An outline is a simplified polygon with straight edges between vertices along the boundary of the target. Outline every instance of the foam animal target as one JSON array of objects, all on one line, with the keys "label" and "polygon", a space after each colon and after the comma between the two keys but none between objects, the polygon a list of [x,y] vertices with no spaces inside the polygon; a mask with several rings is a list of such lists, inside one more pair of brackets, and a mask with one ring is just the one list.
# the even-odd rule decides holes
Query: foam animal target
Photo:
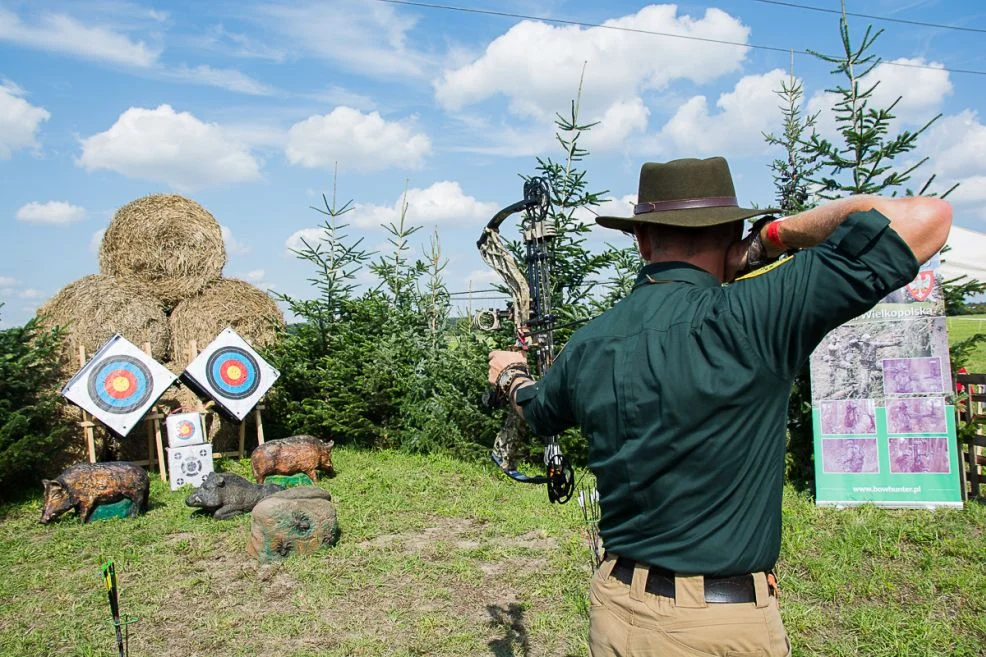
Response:
[{"label": "foam animal target", "polygon": [[198,388],[238,421],[242,421],[279,377],[279,372],[260,357],[252,347],[230,328],[222,332],[189,364],[183,376]]},{"label": "foam animal target", "polygon": [[176,413],[167,416],[165,422],[167,430],[169,447],[175,447],[200,444],[206,442],[201,413],[196,412]]},{"label": "foam animal target", "polygon": [[188,485],[199,488],[207,475],[213,472],[213,455],[211,445],[201,444],[167,448],[168,458],[168,467],[171,490],[177,490],[183,486]]},{"label": "foam animal target", "polygon": [[121,436],[126,436],[177,377],[118,333],[105,343],[79,372],[74,375],[61,391],[62,395],[91,414],[101,422]]}]

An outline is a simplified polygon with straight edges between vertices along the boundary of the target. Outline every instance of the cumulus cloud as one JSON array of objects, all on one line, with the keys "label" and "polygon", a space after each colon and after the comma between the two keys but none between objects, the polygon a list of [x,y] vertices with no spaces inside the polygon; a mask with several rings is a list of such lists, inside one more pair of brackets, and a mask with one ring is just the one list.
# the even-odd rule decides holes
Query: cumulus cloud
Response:
[{"label": "cumulus cloud", "polygon": [[[877,65],[867,76],[860,79],[860,90],[865,90],[877,84],[868,103],[869,108],[887,108],[900,98],[893,111],[896,118],[891,124],[891,132],[898,132],[902,126],[923,125],[940,111],[946,97],[954,93],[949,72],[939,63],[926,61],[922,58],[900,58]],[[838,138],[837,126],[833,107],[840,97],[831,92],[819,91],[812,95],[807,104],[808,114],[820,113],[816,129],[820,135],[829,139]],[[930,66],[934,68],[918,68],[914,66]],[[900,66],[894,64],[905,64],[909,66]]]},{"label": "cumulus cloud", "polygon": [[40,124],[50,118],[50,113],[43,108],[34,106],[22,98],[24,92],[18,86],[11,82],[5,80],[0,86],[0,160],[9,159],[14,151],[25,148],[37,148],[36,133]]},{"label": "cumulus cloud", "polygon": [[763,131],[770,131],[780,124],[781,117],[777,107],[779,101],[776,92],[789,75],[782,70],[776,69],[761,75],[749,75],[740,79],[732,91],[722,94],[716,102],[716,111],[711,111],[706,96],[695,96],[684,103],[663,127],[657,137],[658,148],[664,151],[685,152],[705,155],[726,152],[736,155],[760,152],[766,148],[762,135]]},{"label": "cumulus cloud", "polygon": [[0,276],[0,288],[6,288],[17,285],[18,281],[12,277]]},{"label": "cumulus cloud", "polygon": [[76,162],[89,171],[104,169],[115,171],[125,176],[164,183],[180,191],[188,191],[212,185],[242,182],[260,179],[259,163],[244,145],[231,139],[218,124],[204,123],[188,112],[177,112],[168,105],[161,105],[155,109],[131,108],[124,112],[110,129],[82,140],[83,152]]},{"label": "cumulus cloud", "polygon": [[956,216],[971,214],[978,219],[986,219],[986,128],[975,111],[967,109],[957,114],[943,117],[918,139],[919,155],[929,155],[931,160],[920,170],[936,173],[939,186],[950,186],[957,182],[961,184],[948,198],[959,207],[960,211]]},{"label": "cumulus cloud", "polygon": [[[392,205],[358,204],[353,206],[353,211],[344,215],[343,221],[352,226],[362,228],[373,228],[398,222],[404,202],[407,206],[405,217],[406,225],[419,225],[433,223],[468,225],[487,221],[500,207],[496,202],[482,202],[464,193],[457,181],[439,181],[424,189],[412,188],[407,190],[406,197],[402,195]],[[321,227],[312,227],[296,231],[286,241],[286,247],[290,250],[298,250],[304,247],[302,240],[313,246],[320,242],[328,242],[333,238],[330,232]]]},{"label": "cumulus cloud", "polygon": [[[435,223],[473,224],[488,220],[499,208],[498,203],[488,202],[481,202],[463,192],[458,182],[452,181],[439,181],[424,189],[414,188],[407,190],[405,223],[412,225]],[[355,206],[354,211],[347,216],[350,223],[359,227],[374,227],[398,221],[404,200],[403,194],[393,205],[387,206],[368,204]]]},{"label": "cumulus cloud", "polygon": [[85,218],[86,214],[85,208],[60,201],[49,201],[44,203],[34,202],[28,203],[19,208],[15,214],[16,220],[32,223],[63,225],[79,221]]},{"label": "cumulus cloud", "polygon": [[266,273],[264,269],[257,269],[235,275],[234,277],[248,282],[260,289],[267,290],[273,290],[277,285],[265,280]]},{"label": "cumulus cloud", "polygon": [[409,122],[390,122],[382,118],[378,112],[364,113],[350,107],[340,106],[328,114],[312,116],[293,125],[288,132],[287,158],[291,163],[307,167],[332,167],[337,161],[345,168],[360,171],[374,171],[391,167],[406,168],[419,168],[431,149],[431,140],[423,133],[414,131]]},{"label": "cumulus cloud", "polygon": [[67,54],[83,58],[132,67],[150,67],[156,63],[161,50],[147,46],[143,41],[134,41],[127,36],[105,27],[88,26],[65,14],[44,14],[32,25],[25,24],[14,12],[0,8],[0,40],[36,49]]},{"label": "cumulus cloud", "polygon": [[220,224],[220,227],[226,250],[228,254],[237,255],[243,255],[249,253],[250,249],[247,245],[236,240],[231,230],[228,226]]},{"label": "cumulus cloud", "polygon": [[573,217],[585,223],[594,224],[596,216],[611,216],[628,217],[632,216],[634,204],[636,203],[637,195],[635,194],[627,194],[617,198],[609,199],[597,206],[590,207],[584,206],[579,208],[574,212]]},{"label": "cumulus cloud", "polygon": [[101,246],[102,241],[106,231],[106,228],[102,228],[93,233],[89,241],[89,250],[91,253],[98,254]]},{"label": "cumulus cloud", "polygon": [[659,32],[666,34],[746,42],[750,30],[735,18],[718,9],[708,9],[701,18],[678,14],[676,5],[650,5],[633,14],[605,21],[602,27],[555,26],[533,21],[522,21],[489,44],[484,53],[473,62],[445,72],[433,83],[437,100],[447,109],[457,110],[500,94],[508,98],[510,111],[516,115],[547,119],[567,104],[578,84],[583,64],[587,63],[583,107],[590,120],[602,116],[611,104],[629,102],[649,90],[660,90],[676,79],[686,79],[696,83],[704,83],[738,69],[748,49],[740,46],[715,45],[694,40],[635,33],[610,28],[616,27]]}]

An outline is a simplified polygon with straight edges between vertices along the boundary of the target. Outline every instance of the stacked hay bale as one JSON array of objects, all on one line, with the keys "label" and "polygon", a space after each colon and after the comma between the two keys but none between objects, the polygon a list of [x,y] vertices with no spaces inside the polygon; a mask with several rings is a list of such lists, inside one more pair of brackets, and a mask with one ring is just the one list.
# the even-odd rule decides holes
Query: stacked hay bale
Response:
[{"label": "stacked hay bale", "polygon": [[[151,356],[179,375],[191,359],[190,345],[202,349],[229,325],[256,348],[272,344],[285,319],[268,294],[242,281],[221,278],[227,256],[220,226],[216,219],[198,203],[175,194],[155,194],[138,199],[118,209],[106,231],[99,252],[100,274],[88,276],[67,286],[38,311],[44,326],[63,326],[66,334],[64,355],[66,378],[79,369],[78,350],[81,344],[89,356],[116,332],[140,347],[149,344]],[[102,457],[142,458],[147,448],[139,430],[125,440],[112,439],[101,429],[97,446]],[[158,406],[166,413],[176,409],[203,410],[202,401],[186,387],[172,386],[161,399]],[[239,437],[237,427],[215,417],[209,429],[210,437],[224,439],[214,447],[220,452]]]}]

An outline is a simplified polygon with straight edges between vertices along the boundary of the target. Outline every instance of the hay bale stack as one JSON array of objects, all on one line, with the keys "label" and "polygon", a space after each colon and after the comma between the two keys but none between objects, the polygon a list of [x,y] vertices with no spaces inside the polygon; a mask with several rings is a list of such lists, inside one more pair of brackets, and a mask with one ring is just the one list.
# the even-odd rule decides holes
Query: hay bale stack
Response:
[{"label": "hay bale stack", "polygon": [[103,274],[137,282],[148,288],[170,309],[181,300],[196,294],[220,276],[226,261],[226,253],[220,226],[216,219],[198,203],[178,195],[155,194],[138,199],[120,208],[109,225],[103,238],[99,255],[100,269]]},{"label": "hay bale stack", "polygon": [[274,343],[280,330],[286,326],[283,315],[272,298],[265,292],[244,281],[233,279],[221,279],[208,287],[199,294],[183,301],[176,306],[169,317],[171,332],[171,350],[175,363],[184,368],[190,362],[188,351],[190,343],[195,342],[199,350],[203,349],[225,328],[230,327],[255,348],[261,349]]},{"label": "hay bale stack", "polygon": [[78,348],[80,344],[84,347],[88,358],[117,332],[140,348],[150,342],[151,356],[160,361],[168,360],[170,350],[170,330],[163,306],[142,287],[104,275],[99,274],[87,276],[66,286],[39,309],[38,315],[45,328],[64,327],[66,338],[63,342],[63,367],[72,374],[79,369]]}]

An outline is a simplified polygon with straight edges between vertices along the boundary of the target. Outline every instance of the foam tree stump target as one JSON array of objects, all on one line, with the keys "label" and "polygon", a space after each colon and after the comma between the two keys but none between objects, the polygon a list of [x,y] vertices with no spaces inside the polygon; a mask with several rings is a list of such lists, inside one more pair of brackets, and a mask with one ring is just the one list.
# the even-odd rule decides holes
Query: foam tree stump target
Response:
[{"label": "foam tree stump target", "polygon": [[222,410],[241,423],[279,377],[279,372],[260,357],[255,350],[232,329],[228,327],[218,335],[188,366],[183,375],[192,384],[213,400]]},{"label": "foam tree stump target", "polygon": [[174,381],[177,377],[143,351],[117,333],[108,340],[84,366],[70,379],[60,392],[64,397],[86,411],[122,437],[126,436]]}]

